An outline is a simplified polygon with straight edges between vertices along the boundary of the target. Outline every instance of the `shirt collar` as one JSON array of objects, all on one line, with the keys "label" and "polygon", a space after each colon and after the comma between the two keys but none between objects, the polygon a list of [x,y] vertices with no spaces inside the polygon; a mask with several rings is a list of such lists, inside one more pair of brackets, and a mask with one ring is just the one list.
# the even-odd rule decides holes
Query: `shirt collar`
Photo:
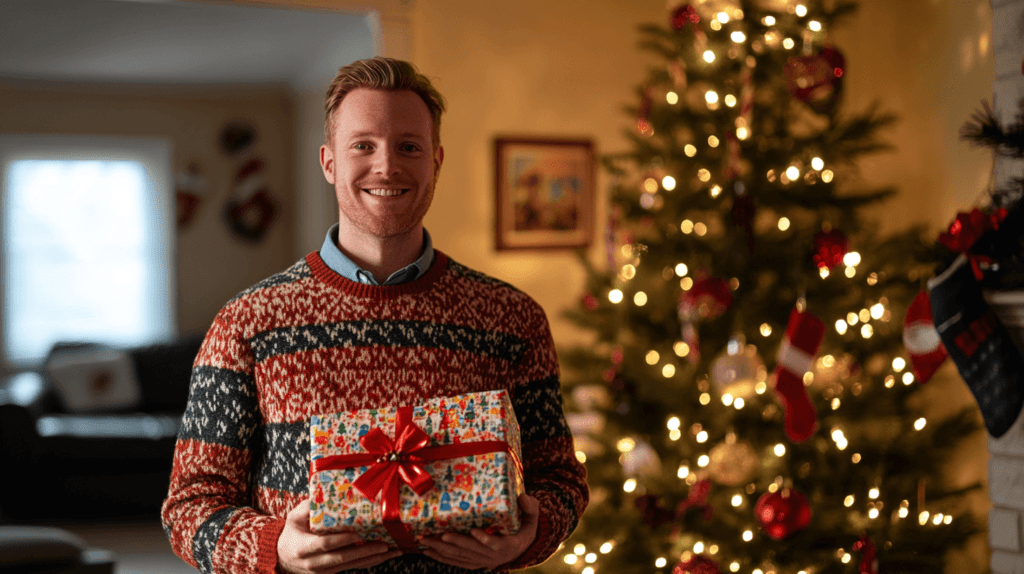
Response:
[{"label": "shirt collar", "polygon": [[383,283],[378,282],[370,272],[362,269],[338,248],[337,237],[339,225],[335,223],[328,231],[319,253],[321,258],[328,267],[343,277],[355,282],[373,285],[396,285],[417,279],[428,271],[434,259],[434,251],[431,238],[427,230],[423,228],[423,251],[417,260],[390,275]]}]

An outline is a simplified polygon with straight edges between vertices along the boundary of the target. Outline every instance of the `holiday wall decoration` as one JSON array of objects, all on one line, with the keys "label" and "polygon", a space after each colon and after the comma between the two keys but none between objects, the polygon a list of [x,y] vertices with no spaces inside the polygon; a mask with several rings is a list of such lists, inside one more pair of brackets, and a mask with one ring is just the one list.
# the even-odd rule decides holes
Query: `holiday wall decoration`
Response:
[{"label": "holiday wall decoration", "polygon": [[[611,178],[603,264],[586,262],[587,282],[577,305],[565,315],[593,336],[593,342],[562,350],[567,413],[584,432],[577,456],[587,467],[593,503],[561,550],[537,570],[548,573],[738,572],[744,574],[849,574],[861,564],[878,572],[941,572],[945,555],[985,528],[966,506],[966,494],[982,485],[951,485],[942,472],[960,441],[985,431],[974,405],[940,416],[929,410],[934,388],[953,374],[949,368],[934,372],[927,386],[924,357],[934,350],[941,323],[930,342],[920,312],[907,313],[935,267],[933,239],[915,228],[884,235],[867,214],[892,192],[865,188],[861,160],[886,146],[880,132],[897,120],[880,106],[844,109],[843,82],[858,71],[852,56],[848,67],[832,32],[856,4],[842,0],[694,0],[670,4],[662,22],[641,27],[641,42],[657,59],[620,122],[630,145],[604,159]],[[996,272],[981,257],[987,240],[978,238],[969,251],[985,274]],[[575,388],[606,387],[606,402],[596,402]],[[904,330],[918,346],[904,348]],[[1012,214],[997,225],[1003,233]],[[917,495],[927,483],[929,498]]]},{"label": "holiday wall decoration", "polygon": [[265,178],[265,160],[253,154],[251,150],[257,138],[255,128],[245,122],[231,122],[222,129],[220,142],[222,150],[236,161],[236,167],[232,184],[224,210],[224,217],[230,228],[237,236],[249,241],[258,242],[262,240],[276,219],[279,211],[278,203],[267,188]]}]

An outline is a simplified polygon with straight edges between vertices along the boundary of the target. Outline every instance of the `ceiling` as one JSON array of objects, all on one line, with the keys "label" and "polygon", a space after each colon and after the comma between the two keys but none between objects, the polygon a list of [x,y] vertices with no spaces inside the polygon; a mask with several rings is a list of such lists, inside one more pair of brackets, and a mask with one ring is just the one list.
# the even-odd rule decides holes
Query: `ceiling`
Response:
[{"label": "ceiling", "polygon": [[1,0],[0,5],[0,79],[101,83],[234,85],[286,85],[298,91],[322,90],[342,64],[374,55],[375,19],[365,13],[326,11],[316,12],[257,6],[224,5],[166,0]]}]

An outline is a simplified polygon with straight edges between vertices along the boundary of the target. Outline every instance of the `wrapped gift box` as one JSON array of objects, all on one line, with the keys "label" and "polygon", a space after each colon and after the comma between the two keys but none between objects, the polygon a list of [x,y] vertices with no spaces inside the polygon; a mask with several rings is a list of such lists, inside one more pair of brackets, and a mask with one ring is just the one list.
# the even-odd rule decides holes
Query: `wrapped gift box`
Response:
[{"label": "wrapped gift box", "polygon": [[[311,417],[310,529],[318,534],[354,529],[366,540],[381,540],[393,546],[410,548],[415,537],[481,528],[500,534],[516,533],[519,528],[517,497],[524,492],[519,429],[507,391],[489,391],[432,399],[421,405],[362,410]],[[412,475],[420,494],[403,477],[402,466],[407,476]],[[481,451],[477,454],[461,455],[463,451]]]}]

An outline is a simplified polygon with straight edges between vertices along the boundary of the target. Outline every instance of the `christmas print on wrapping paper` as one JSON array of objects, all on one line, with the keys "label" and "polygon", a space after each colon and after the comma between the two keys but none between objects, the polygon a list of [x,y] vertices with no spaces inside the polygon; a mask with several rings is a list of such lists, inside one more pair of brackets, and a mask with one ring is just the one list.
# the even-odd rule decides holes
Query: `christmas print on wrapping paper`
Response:
[{"label": "christmas print on wrapping paper", "polygon": [[[521,450],[519,427],[506,391],[489,391],[433,399],[412,408],[412,422],[430,437],[430,446],[501,440],[508,444],[509,452],[496,452],[424,463],[423,467],[434,480],[434,488],[420,497],[406,484],[401,484],[400,517],[414,537],[480,528],[501,534],[516,533],[519,528],[517,497],[525,491],[519,462]],[[310,502],[310,529],[318,534],[352,528],[365,540],[381,540],[395,547],[396,543],[384,525],[380,499],[369,500],[353,484],[370,466],[354,466],[311,473],[309,482]],[[359,440],[373,428],[379,428],[389,437],[395,437],[397,407],[388,407],[312,416],[310,420],[311,459],[366,452]]]}]

